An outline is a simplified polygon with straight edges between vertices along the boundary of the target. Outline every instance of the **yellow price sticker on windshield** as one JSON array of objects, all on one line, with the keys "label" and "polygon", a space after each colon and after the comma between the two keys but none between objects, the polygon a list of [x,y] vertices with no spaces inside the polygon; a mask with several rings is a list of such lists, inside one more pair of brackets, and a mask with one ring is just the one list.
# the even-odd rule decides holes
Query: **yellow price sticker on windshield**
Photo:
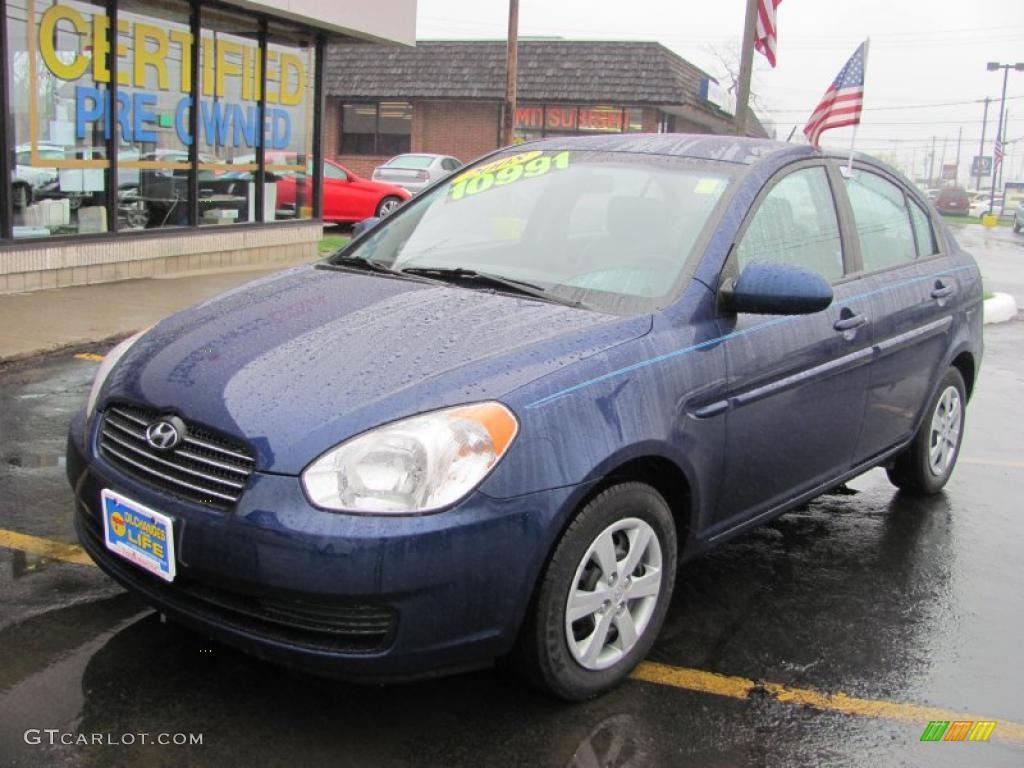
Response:
[{"label": "yellow price sticker on windshield", "polygon": [[449,198],[454,201],[486,191],[494,187],[504,186],[525,179],[542,176],[554,170],[567,170],[570,165],[570,151],[563,151],[553,156],[545,155],[539,151],[532,151],[491,162],[462,174],[454,180],[449,188]]},{"label": "yellow price sticker on windshield", "polygon": [[700,178],[697,183],[694,190],[694,193],[703,195],[716,194],[721,190],[721,180],[714,178]]}]

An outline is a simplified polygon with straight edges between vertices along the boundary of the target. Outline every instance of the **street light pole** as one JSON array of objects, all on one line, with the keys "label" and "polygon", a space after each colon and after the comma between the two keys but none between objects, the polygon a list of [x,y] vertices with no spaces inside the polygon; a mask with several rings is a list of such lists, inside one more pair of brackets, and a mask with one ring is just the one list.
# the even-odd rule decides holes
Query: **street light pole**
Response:
[{"label": "street light pole", "polygon": [[[999,112],[998,127],[997,126],[996,137],[997,146],[1000,146],[1003,139],[1003,124],[1006,96],[1008,73],[1011,68],[1020,71],[1024,71],[1024,62],[1018,62],[1014,64],[1001,64],[997,62],[989,62],[987,65],[987,71],[997,71],[1002,68],[1004,74]],[[994,207],[996,188],[997,167],[993,167],[992,172],[992,180],[990,200],[990,213]],[[994,155],[993,165],[996,159]]]}]

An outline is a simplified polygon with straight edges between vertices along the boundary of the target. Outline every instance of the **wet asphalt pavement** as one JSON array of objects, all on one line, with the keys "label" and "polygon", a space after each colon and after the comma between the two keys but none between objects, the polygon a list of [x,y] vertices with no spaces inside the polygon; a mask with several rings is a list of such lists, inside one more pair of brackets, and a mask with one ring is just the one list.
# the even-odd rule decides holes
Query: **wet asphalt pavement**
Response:
[{"label": "wet asphalt pavement", "polygon": [[[245,656],[167,623],[95,569],[0,546],[0,765],[561,766],[921,765],[1024,766],[1024,670],[1019,653],[1024,635],[1024,501],[1024,449],[1018,435],[1024,420],[1024,321],[986,327],[986,355],[972,402],[958,468],[944,494],[921,501],[896,493],[879,469],[857,479],[844,491],[818,500],[683,566],[665,628],[649,659],[675,667],[745,677],[763,684],[741,699],[634,679],[600,700],[571,706],[535,693],[509,673],[493,670],[393,687],[361,687],[307,677]],[[74,542],[71,493],[64,478],[63,449],[67,420],[84,401],[97,363],[63,353],[0,369],[0,529],[63,542]],[[880,701],[973,713],[998,722],[988,743],[921,743],[927,717],[917,721],[817,709],[767,694],[771,684]],[[97,733],[105,740],[124,740],[121,734],[203,734],[200,745],[83,744],[25,743],[28,729],[59,729],[67,741]],[[999,260],[1024,255],[1009,244]]]}]

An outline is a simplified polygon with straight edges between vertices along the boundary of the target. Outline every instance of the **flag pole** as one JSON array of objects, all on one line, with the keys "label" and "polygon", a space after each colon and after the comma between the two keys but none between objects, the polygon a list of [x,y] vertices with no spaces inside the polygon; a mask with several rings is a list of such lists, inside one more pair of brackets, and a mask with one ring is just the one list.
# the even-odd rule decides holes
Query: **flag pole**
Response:
[{"label": "flag pole", "polygon": [[739,79],[737,90],[737,102],[735,114],[735,131],[737,135],[742,136],[746,135],[748,122],[750,86],[752,74],[754,43],[757,19],[757,0],[747,0],[745,18],[743,39],[741,53]]},{"label": "flag pole", "polygon": [[[859,125],[859,115],[858,122],[853,127],[848,164],[848,173],[852,175],[853,169],[853,162],[855,145],[857,132]],[[870,41],[870,36],[865,41],[864,45],[863,66],[863,70],[864,86],[863,90],[866,90],[866,75],[868,58]]]}]

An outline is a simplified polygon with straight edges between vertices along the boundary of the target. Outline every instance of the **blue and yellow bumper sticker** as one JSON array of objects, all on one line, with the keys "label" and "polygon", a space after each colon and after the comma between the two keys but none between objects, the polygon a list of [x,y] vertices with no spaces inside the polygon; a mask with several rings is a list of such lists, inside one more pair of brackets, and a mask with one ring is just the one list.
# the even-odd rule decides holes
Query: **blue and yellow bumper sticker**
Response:
[{"label": "blue and yellow bumper sticker", "polygon": [[107,489],[102,489],[101,496],[105,544],[108,549],[145,570],[169,582],[175,578],[175,560],[172,519],[168,516],[150,509]]}]

